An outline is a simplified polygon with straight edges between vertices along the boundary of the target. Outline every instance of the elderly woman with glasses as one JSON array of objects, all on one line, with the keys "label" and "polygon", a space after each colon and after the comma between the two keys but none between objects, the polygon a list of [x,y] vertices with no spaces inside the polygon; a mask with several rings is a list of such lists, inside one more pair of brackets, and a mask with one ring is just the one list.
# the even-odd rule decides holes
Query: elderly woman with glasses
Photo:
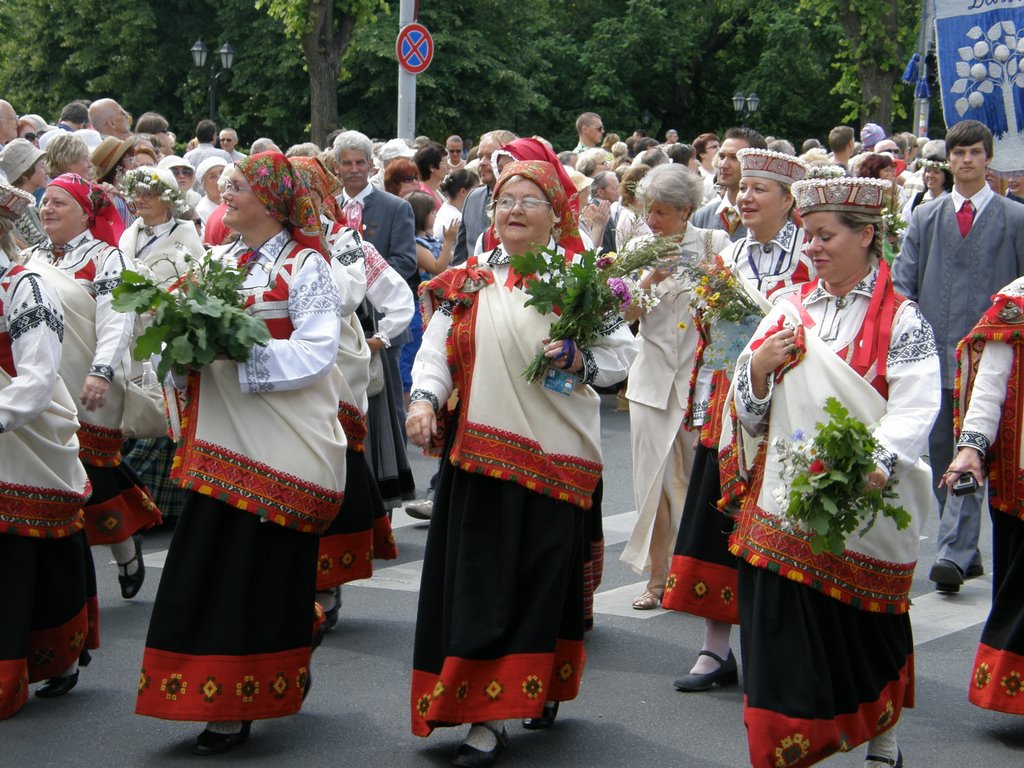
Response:
[{"label": "elderly woman with glasses", "polygon": [[296,714],[310,685],[310,662],[314,636],[313,610],[319,537],[337,513],[343,498],[346,440],[337,416],[342,377],[335,365],[339,342],[341,299],[328,262],[316,210],[306,189],[283,154],[268,152],[242,159],[231,173],[225,189],[225,224],[241,234],[239,242],[218,249],[217,256],[245,271],[241,293],[246,311],[265,322],[272,338],[266,346],[255,346],[244,363],[220,359],[188,375],[183,437],[176,457],[176,477],[189,492],[169,550],[153,609],[138,689],[136,713],[170,720],[209,721],[193,748],[200,756],[227,751],[248,739],[251,721]]},{"label": "elderly woman with glasses", "polygon": [[[453,761],[458,766],[488,766],[509,741],[502,721],[523,717],[527,728],[550,728],[560,702],[576,698],[584,662],[583,564],[587,542],[587,518],[601,474],[599,398],[590,385],[610,385],[622,380],[635,353],[635,342],[622,321],[610,325],[591,349],[546,340],[553,317],[526,306],[523,277],[510,268],[510,257],[546,246],[574,259],[561,244],[578,242],[577,222],[554,166],[543,161],[515,161],[506,166],[493,191],[493,215],[500,246],[434,278],[421,291],[427,325],[415,367],[407,430],[411,441],[425,449],[445,449],[426,549],[415,640],[411,706],[413,733],[426,737],[436,727],[473,724]],[[558,377],[574,384],[570,395],[526,381],[520,374],[541,347]],[[449,396],[458,388],[459,404],[449,411]]]}]

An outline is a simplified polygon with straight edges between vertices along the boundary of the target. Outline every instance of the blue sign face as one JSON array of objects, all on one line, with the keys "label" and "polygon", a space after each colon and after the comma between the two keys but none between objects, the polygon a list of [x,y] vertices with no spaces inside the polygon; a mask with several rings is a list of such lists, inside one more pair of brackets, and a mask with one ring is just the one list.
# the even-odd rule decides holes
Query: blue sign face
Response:
[{"label": "blue sign face", "polygon": [[423,34],[418,30],[411,30],[403,39],[401,43],[401,56],[408,66],[415,68],[420,67],[427,63],[430,47],[429,42]]}]

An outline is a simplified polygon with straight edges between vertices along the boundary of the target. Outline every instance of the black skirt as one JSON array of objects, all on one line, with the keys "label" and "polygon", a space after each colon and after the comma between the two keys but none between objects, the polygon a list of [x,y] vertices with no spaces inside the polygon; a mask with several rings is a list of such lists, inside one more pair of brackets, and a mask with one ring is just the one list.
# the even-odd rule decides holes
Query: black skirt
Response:
[{"label": "black skirt", "polygon": [[1024,593],[1024,520],[991,508],[990,512],[993,525],[993,588],[992,607],[983,631],[974,663],[968,699],[978,707],[1024,716]]},{"label": "black skirt", "polygon": [[458,470],[446,461],[442,467],[425,553],[416,629],[411,698],[413,733],[426,737],[434,727],[492,720],[539,716],[545,700],[569,700],[576,697],[585,658],[583,643],[584,550],[589,546],[585,510],[531,491],[511,482]]},{"label": "black skirt", "polygon": [[379,492],[362,453],[349,447],[346,452],[346,469],[345,496],[339,512],[325,533],[320,537],[316,586],[318,591],[327,591],[348,582],[371,577],[373,572],[372,559],[395,559],[398,553],[390,523]]},{"label": "black skirt", "polygon": [[728,539],[735,526],[733,518],[719,510],[717,504],[721,497],[720,468],[717,451],[700,444],[697,448],[662,604],[665,608],[689,613],[717,621],[733,624],[739,623],[737,592],[737,559],[728,551]]},{"label": "black skirt", "polygon": [[84,532],[80,531],[64,538],[40,539],[0,533],[0,642],[0,721],[16,713],[26,701],[29,683],[58,676],[68,669],[85,649],[98,647],[98,628],[95,622],[95,578],[89,545]]},{"label": "black skirt", "polygon": [[92,487],[92,495],[84,507],[85,517],[85,531],[91,545],[120,543],[127,540],[140,531],[161,524],[160,511],[139,477],[128,463],[122,461],[119,465],[112,467],[101,467],[84,464]]},{"label": "black skirt", "polygon": [[809,766],[836,752],[849,750],[894,726],[904,707],[913,707],[913,643],[909,614],[894,615],[861,611],[766,569],[739,562],[738,578],[742,659],[745,695],[744,712],[752,768]]},{"label": "black skirt", "polygon": [[152,613],[140,677],[136,713],[171,720],[216,721],[253,720],[291,715],[300,709],[309,667],[313,625],[317,536],[273,524],[207,496],[189,493],[171,543]]},{"label": "black skirt", "polygon": [[406,437],[402,409],[396,404],[402,401],[402,387],[396,360],[393,355],[382,352],[382,362],[384,389],[376,395],[368,398],[367,423],[367,433],[364,443],[367,462],[375,479],[386,510],[401,506],[402,502],[416,498],[415,483],[406,452]]}]

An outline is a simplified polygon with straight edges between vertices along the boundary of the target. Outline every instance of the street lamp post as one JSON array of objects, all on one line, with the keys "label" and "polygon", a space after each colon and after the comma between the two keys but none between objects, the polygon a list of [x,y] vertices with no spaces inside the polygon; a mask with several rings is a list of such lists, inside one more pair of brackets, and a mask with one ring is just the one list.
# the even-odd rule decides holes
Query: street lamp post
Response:
[{"label": "street lamp post", "polygon": [[744,125],[749,118],[759,109],[760,103],[760,99],[755,92],[751,91],[749,94],[745,94],[741,91],[737,91],[732,98],[733,108],[737,115],[737,119]]},{"label": "street lamp post", "polygon": [[[226,41],[217,52],[219,56],[221,67],[217,68],[217,58],[211,59],[208,74],[209,110],[209,120],[215,120],[216,110],[216,87],[218,79],[222,73],[231,69],[233,64],[234,52],[232,46]],[[194,44],[190,50],[195,66],[201,70],[205,68],[209,51],[200,38]]]}]

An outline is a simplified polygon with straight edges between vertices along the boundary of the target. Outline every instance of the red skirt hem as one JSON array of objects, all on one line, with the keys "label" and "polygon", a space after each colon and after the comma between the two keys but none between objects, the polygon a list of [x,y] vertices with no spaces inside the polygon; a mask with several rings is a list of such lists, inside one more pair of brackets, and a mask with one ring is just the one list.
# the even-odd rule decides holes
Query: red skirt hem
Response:
[{"label": "red skirt hem", "polygon": [[975,658],[972,679],[968,698],[971,703],[981,708],[1017,715],[1024,715],[1024,656],[1007,650],[1002,650],[980,643]]},{"label": "red skirt hem", "polygon": [[662,603],[664,608],[696,615],[712,620],[735,625],[739,625],[739,612],[737,596],[737,569],[683,555],[673,555]]},{"label": "red skirt hem", "polygon": [[121,491],[118,495],[99,503],[85,506],[85,529],[90,545],[114,544],[126,541],[139,531],[158,525],[162,520],[160,512],[146,489],[139,486],[132,486]]}]

